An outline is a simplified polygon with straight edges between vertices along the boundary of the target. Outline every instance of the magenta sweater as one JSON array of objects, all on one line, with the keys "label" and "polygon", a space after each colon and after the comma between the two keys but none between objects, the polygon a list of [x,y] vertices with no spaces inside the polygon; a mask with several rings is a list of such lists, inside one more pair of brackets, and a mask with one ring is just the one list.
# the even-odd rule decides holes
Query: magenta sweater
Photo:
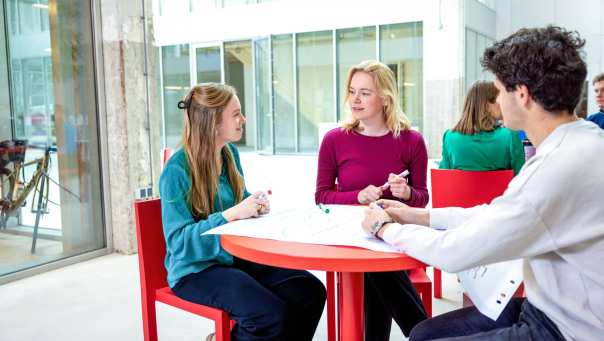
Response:
[{"label": "magenta sweater", "polygon": [[[360,191],[369,185],[380,186],[387,181],[389,173],[398,174],[405,170],[409,170],[410,174],[408,179],[411,190],[410,200],[402,202],[414,207],[425,207],[429,199],[426,183],[427,169],[427,153],[424,141],[420,133],[410,130],[402,132],[398,138],[394,138],[391,133],[378,137],[365,136],[355,132],[346,133],[340,127],[330,131],[325,135],[320,148],[318,160],[318,170],[315,197],[316,203],[331,204],[358,204],[357,196]],[[381,198],[395,199],[389,190],[385,190]]]}]

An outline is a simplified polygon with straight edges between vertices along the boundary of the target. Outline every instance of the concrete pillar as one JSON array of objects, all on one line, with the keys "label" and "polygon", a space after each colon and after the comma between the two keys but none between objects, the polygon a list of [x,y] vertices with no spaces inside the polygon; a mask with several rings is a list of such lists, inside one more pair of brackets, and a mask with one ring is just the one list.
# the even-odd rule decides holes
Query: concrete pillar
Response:
[{"label": "concrete pillar", "polygon": [[[107,125],[108,165],[109,193],[111,204],[111,223],[113,234],[113,246],[116,251],[128,254],[136,252],[136,238],[132,203],[137,189],[155,184],[159,175],[160,125],[160,101],[158,76],[159,66],[158,49],[152,47],[152,38],[151,19],[143,20],[143,1],[145,1],[145,11],[148,16],[151,12],[151,0],[130,1],[116,0],[102,0],[101,4],[104,81],[106,104],[106,113]],[[149,74],[145,72],[145,37],[144,25],[147,25],[146,30],[149,45],[147,49]],[[154,100],[148,102],[149,97]]]}]

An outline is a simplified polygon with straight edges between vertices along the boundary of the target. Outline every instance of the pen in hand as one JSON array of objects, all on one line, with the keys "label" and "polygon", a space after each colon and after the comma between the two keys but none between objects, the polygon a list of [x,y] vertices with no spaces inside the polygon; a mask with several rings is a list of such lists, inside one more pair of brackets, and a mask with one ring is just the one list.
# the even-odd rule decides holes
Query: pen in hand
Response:
[{"label": "pen in hand", "polygon": [[[402,177],[406,177],[411,173],[407,170],[404,171],[397,175]],[[384,190],[388,189],[390,185],[388,181],[387,180],[384,184],[384,185],[381,186],[382,190]]]},{"label": "pen in hand", "polygon": [[[258,197],[260,199],[264,200],[268,202],[268,195],[272,195],[272,192],[269,188],[266,193],[262,192],[260,194]],[[270,206],[262,204],[261,204],[259,208],[259,209],[258,213],[264,215],[262,214],[266,214],[269,212],[268,207]]]}]

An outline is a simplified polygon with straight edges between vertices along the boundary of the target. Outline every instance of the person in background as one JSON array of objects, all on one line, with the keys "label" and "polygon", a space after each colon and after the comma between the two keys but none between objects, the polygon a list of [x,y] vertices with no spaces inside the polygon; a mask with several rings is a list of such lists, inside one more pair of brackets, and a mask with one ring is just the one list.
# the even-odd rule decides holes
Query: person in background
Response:
[{"label": "person in background", "polygon": [[[399,106],[399,97],[393,72],[385,64],[375,61],[364,61],[350,69],[346,87],[348,91],[345,100],[353,116],[339,128],[329,131],[323,139],[319,153],[315,200],[317,204],[368,204],[381,198],[389,198],[417,207],[425,207],[428,201],[426,182],[427,166],[427,150],[421,134],[410,129],[410,122]],[[414,325],[427,317],[419,297],[405,271],[365,273],[365,339],[369,341],[389,341],[392,317],[396,322],[407,336]],[[399,174],[407,170],[410,175],[408,180]]]},{"label": "person in background", "polygon": [[595,98],[599,111],[589,116],[587,120],[597,124],[600,128],[604,129],[604,72],[595,76],[592,82],[594,89]]},{"label": "person in background", "polygon": [[[495,85],[499,91],[497,101],[501,106],[505,125],[513,129],[524,129],[538,151],[510,183],[504,194],[488,204],[465,209],[452,207],[427,210],[409,207],[397,201],[380,201],[367,210],[363,229],[418,260],[450,272],[456,272],[479,266],[522,258],[526,298],[512,298],[496,321],[484,316],[474,307],[449,312],[418,324],[411,333],[410,340],[489,340],[592,341],[601,340],[604,333],[604,278],[602,263],[604,252],[604,207],[601,202],[604,184],[600,177],[604,172],[604,131],[591,123],[577,118],[573,113],[587,73],[581,50],[585,43],[576,33],[557,27],[549,26],[545,28],[522,29],[485,50],[481,64],[496,75]],[[398,223],[388,223],[392,219]]]},{"label": "person in background", "polygon": [[514,174],[518,174],[525,161],[525,155],[523,145],[518,133],[498,124],[498,120],[501,119],[501,109],[496,99],[499,92],[493,83],[489,81],[477,81],[472,85],[466,96],[461,117],[452,129],[445,132],[443,136],[442,159],[439,165],[440,169],[455,169],[477,171],[484,171],[506,169],[513,169]]},{"label": "person in background", "polygon": [[[177,296],[188,301],[218,308],[227,312],[236,322],[231,334],[232,341],[249,340],[311,340],[323,311],[326,295],[325,287],[316,277],[305,271],[276,268],[254,263],[232,256],[222,248],[217,235],[200,235],[206,231],[231,221],[253,217],[269,212],[269,203],[262,192],[251,194],[247,191],[237,149],[232,143],[241,139],[246,120],[233,87],[214,83],[203,83],[192,88],[183,101],[179,101],[179,108],[184,110],[184,128],[182,136],[182,146],[168,161],[160,177],[160,188],[163,229],[166,245],[165,264],[169,285]],[[210,334],[206,340],[215,340],[214,334]]]}]

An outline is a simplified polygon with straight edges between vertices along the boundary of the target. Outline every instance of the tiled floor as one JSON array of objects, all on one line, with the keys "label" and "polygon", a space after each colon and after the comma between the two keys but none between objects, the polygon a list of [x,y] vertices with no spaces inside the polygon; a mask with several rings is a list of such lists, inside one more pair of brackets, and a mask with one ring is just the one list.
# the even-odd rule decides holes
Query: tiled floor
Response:
[{"label": "tiled floor", "polygon": [[[142,341],[142,334],[137,255],[128,256],[113,254],[0,286],[0,341],[26,341],[49,340],[74,341],[99,341],[103,340]],[[158,330],[161,341],[199,341],[213,329],[213,325],[207,320],[175,309],[159,303],[158,308]],[[461,297],[460,288],[454,276],[449,274],[444,274],[444,299],[433,300],[435,315],[461,307]],[[324,316],[313,340],[326,340],[326,324]],[[390,340],[405,340],[400,330],[394,326]],[[319,278],[323,278],[323,273],[314,272]]]}]

